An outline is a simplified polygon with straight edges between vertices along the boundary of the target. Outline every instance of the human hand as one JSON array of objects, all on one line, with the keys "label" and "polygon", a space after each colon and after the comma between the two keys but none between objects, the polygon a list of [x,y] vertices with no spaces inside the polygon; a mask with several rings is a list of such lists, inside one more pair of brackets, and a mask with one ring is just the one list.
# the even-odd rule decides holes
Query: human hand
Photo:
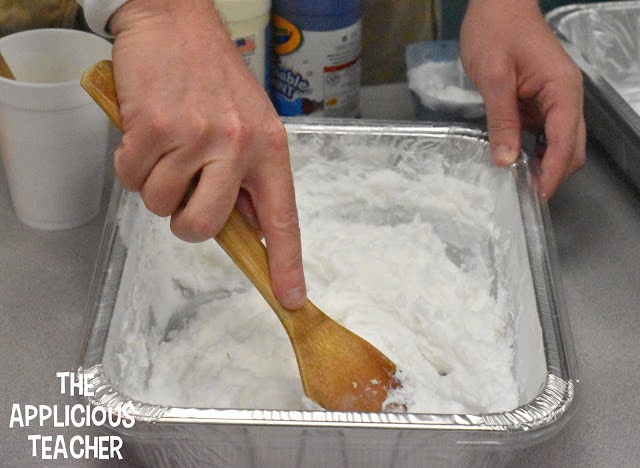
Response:
[{"label": "human hand", "polygon": [[[273,292],[284,307],[294,309],[302,306],[306,297],[301,253],[300,236],[286,132],[266,93],[243,62],[210,0],[183,0],[176,2],[161,0],[128,0],[110,19],[110,28],[115,37],[112,54],[115,80],[123,126],[122,140],[114,155],[116,175],[126,189],[140,192],[147,209],[160,216],[171,216],[171,231],[182,240],[197,242],[213,237],[222,228],[235,204],[251,224],[263,233],[267,247]],[[192,182],[197,179],[197,184],[192,193]]]},{"label": "human hand", "polygon": [[520,129],[525,128],[537,133],[544,131],[547,143],[541,164],[541,172],[538,178],[540,194],[549,199],[561,183],[585,163],[586,130],[583,114],[583,97],[582,76],[546,23],[535,0],[469,0],[460,35],[462,63],[469,77],[479,90],[486,106],[490,150],[492,160],[503,167],[517,160],[521,145]]}]

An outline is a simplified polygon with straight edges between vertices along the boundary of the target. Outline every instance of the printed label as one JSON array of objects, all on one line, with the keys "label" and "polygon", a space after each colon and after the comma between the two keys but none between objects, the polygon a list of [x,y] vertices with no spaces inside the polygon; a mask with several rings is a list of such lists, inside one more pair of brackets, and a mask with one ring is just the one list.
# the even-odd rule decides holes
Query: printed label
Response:
[{"label": "printed label", "polygon": [[273,21],[274,29],[274,49],[276,64],[272,73],[271,88],[274,104],[280,115],[286,116],[305,115],[318,115],[336,117],[357,117],[359,113],[361,26],[360,20],[347,28],[330,31],[301,31],[291,22],[275,14]]}]

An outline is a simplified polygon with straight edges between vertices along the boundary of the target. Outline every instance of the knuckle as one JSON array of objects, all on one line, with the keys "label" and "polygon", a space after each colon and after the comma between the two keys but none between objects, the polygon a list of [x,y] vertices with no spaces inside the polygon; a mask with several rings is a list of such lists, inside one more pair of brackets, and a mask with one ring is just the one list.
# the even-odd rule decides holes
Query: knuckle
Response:
[{"label": "knuckle", "polygon": [[251,137],[252,132],[248,124],[235,112],[229,112],[222,123],[221,130],[222,136],[226,142],[235,148],[241,148],[246,146]]},{"label": "knuckle", "polygon": [[132,164],[132,160],[128,153],[123,149],[118,149],[114,154],[114,165],[115,173],[122,186],[128,191],[137,192],[141,191],[144,181],[144,177],[137,172],[135,167]]},{"label": "knuckle", "polygon": [[146,124],[146,132],[150,137],[152,141],[158,142],[161,144],[169,139],[171,134],[171,129],[174,128],[173,119],[170,112],[166,112],[166,110],[158,109],[151,109],[147,117]]},{"label": "knuckle", "polygon": [[548,93],[556,98],[561,98],[581,101],[583,98],[583,76],[581,71],[576,66],[571,63],[561,66],[553,72],[554,74],[550,77],[548,86],[549,90]]},{"label": "knuckle", "polygon": [[[298,215],[296,210],[292,209],[281,213],[272,220],[272,231],[279,237],[290,239],[299,238],[300,232]],[[290,272],[299,270],[302,266],[302,256],[301,249],[297,248],[295,249],[288,249],[288,254],[281,258],[277,266],[278,270]]]},{"label": "knuckle", "polygon": [[582,73],[577,66],[572,63],[567,63],[561,70],[561,74],[567,81],[576,85],[582,86],[583,78]]},{"label": "knuckle", "polygon": [[275,266],[280,272],[289,273],[296,273],[301,271],[303,262],[302,255],[300,250],[296,250],[295,252],[291,251],[287,257],[281,258],[279,262]]},{"label": "knuckle", "polygon": [[578,68],[574,67],[572,67],[572,71],[570,72],[572,81],[576,83],[576,87],[578,85],[581,90],[583,87],[583,77],[582,73]]},{"label": "knuckle", "polygon": [[490,66],[486,66],[479,70],[479,74],[483,83],[488,87],[502,87],[507,79],[509,75],[509,70],[505,63],[493,62]]},{"label": "knuckle", "polygon": [[288,142],[286,130],[283,122],[278,118],[273,118],[271,119],[267,119],[263,127],[266,145],[271,150],[279,153],[288,150]]},{"label": "knuckle", "polygon": [[201,214],[197,214],[181,219],[179,226],[172,226],[173,233],[178,237],[189,242],[197,242],[214,237],[222,227],[215,220],[208,216]]},{"label": "knuckle", "polygon": [[215,220],[210,217],[203,214],[197,214],[192,217],[189,221],[188,225],[192,233],[196,236],[202,238],[208,238],[212,237],[217,234],[221,227]]},{"label": "knuckle", "polygon": [[519,123],[516,119],[506,116],[494,116],[488,119],[487,126],[489,133],[492,134],[499,133],[507,131],[511,131],[519,127]]},{"label": "knuckle", "polygon": [[188,135],[187,142],[197,148],[202,148],[208,146],[214,138],[214,133],[211,121],[207,114],[203,112],[198,112],[194,110],[189,112],[188,121],[189,124],[188,129]]},{"label": "knuckle", "polygon": [[583,167],[586,162],[586,154],[584,153],[578,153],[574,158],[572,162],[571,171],[574,172],[578,170]]},{"label": "knuckle", "polygon": [[284,154],[288,149],[287,133],[284,124],[277,116],[273,117],[268,117],[258,122],[252,122],[242,118],[237,114],[231,113],[226,116],[221,129],[222,136],[230,147],[234,149],[236,154],[240,154],[244,150],[259,144],[261,149],[261,154]]},{"label": "knuckle", "polygon": [[144,186],[141,191],[141,196],[146,208],[156,215],[163,217],[170,215],[173,211],[173,206],[171,201],[168,197],[164,196],[156,191],[150,190],[146,190]]},{"label": "knuckle", "polygon": [[278,215],[274,217],[273,222],[273,228],[279,232],[286,235],[297,235],[299,232],[299,221],[297,209],[293,209],[285,210]]}]

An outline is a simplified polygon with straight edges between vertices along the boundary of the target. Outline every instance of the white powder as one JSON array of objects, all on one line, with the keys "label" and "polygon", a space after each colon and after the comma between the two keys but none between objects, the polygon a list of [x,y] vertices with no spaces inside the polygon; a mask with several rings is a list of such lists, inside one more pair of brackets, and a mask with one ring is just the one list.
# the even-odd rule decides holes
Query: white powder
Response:
[{"label": "white powder", "polygon": [[459,60],[441,62],[428,61],[418,66],[409,68],[407,72],[408,88],[413,91],[423,105],[432,110],[458,113],[467,118],[478,118],[486,114],[482,98],[479,92],[471,83],[463,70]]},{"label": "white powder", "polygon": [[[492,259],[503,254],[487,245],[509,245],[494,222],[494,197],[486,186],[469,183],[447,174],[447,165],[437,153],[423,172],[401,164],[395,170],[360,161],[314,159],[295,170],[296,190],[302,230],[304,263],[310,299],[328,315],[371,342],[396,363],[401,389],[391,393],[389,400],[405,404],[411,412],[474,414],[509,410],[518,406],[519,390],[514,374],[514,317]],[[129,217],[144,217],[129,245],[129,263],[123,281],[126,286],[118,307],[127,309],[116,326],[113,370],[115,385],[128,397],[152,403],[181,406],[275,409],[306,409],[305,401],[293,352],[285,332],[274,313],[213,240],[196,245],[180,242],[170,234],[167,220],[150,216],[134,204]],[[218,292],[218,298],[200,306],[184,327],[171,333],[169,341],[161,341],[170,317],[187,302],[185,296]]]}]

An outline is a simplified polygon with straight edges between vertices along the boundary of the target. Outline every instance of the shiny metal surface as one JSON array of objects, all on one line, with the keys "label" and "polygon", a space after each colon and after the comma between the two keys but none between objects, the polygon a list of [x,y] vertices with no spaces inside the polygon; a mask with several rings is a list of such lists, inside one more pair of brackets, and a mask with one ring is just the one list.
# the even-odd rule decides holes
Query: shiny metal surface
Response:
[{"label": "shiny metal surface", "polygon": [[[281,411],[166,407],[128,399],[113,386],[104,368],[104,353],[120,282],[128,251],[119,238],[119,209],[125,197],[119,187],[113,190],[92,287],[89,312],[91,319],[79,371],[93,374],[95,394],[89,401],[104,408],[116,409],[126,404],[133,404],[136,423],[130,430],[116,429],[125,439],[128,449],[150,465],[209,466],[214,459],[221,466],[348,466],[355,464],[362,466],[435,466],[438,461],[472,466],[504,461],[514,450],[528,446],[552,436],[565,424],[575,408],[575,360],[553,236],[547,206],[539,202],[532,177],[531,160],[525,152],[511,170],[518,198],[546,359],[547,378],[538,394],[511,412],[492,414],[420,414],[305,411]],[[316,137],[339,145],[343,137],[388,140],[400,146],[408,141],[415,146],[445,145],[452,153],[483,152],[486,146],[485,133],[472,128],[440,127],[410,123],[336,121],[323,124],[291,121],[286,124],[294,142]]]},{"label": "shiny metal surface", "polygon": [[585,93],[585,117],[589,135],[599,142],[614,161],[636,186],[640,187],[640,116],[638,112],[640,101],[640,1],[616,1],[571,5],[552,10],[546,17],[550,26],[563,43],[565,49],[583,72]]}]

